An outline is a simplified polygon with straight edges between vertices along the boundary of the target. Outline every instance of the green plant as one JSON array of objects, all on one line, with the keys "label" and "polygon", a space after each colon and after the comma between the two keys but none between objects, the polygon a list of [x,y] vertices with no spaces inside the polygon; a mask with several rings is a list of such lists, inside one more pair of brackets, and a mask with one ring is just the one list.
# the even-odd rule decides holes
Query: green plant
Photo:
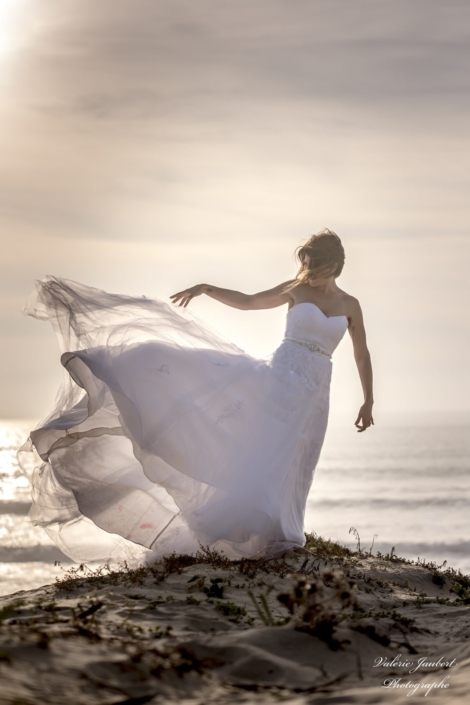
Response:
[{"label": "green plant", "polygon": [[234,603],[230,601],[220,601],[215,603],[216,609],[222,612],[225,616],[229,617],[229,621],[234,621],[238,622],[242,616],[247,615],[246,610],[243,606],[239,606]]},{"label": "green plant", "polygon": [[186,598],[186,602],[190,604],[193,604],[198,605],[202,602],[194,597],[195,596],[189,595]]},{"label": "green plant", "polygon": [[222,583],[226,580],[223,578],[211,578],[210,580],[211,584],[209,588],[206,586],[201,589],[205,592],[208,598],[222,598],[224,593],[224,586]]},{"label": "green plant", "polygon": [[253,603],[260,618],[266,626],[281,626],[285,624],[289,621],[289,618],[285,618],[278,620],[274,620],[267,599],[268,594],[272,591],[272,587],[269,587],[265,594],[259,593],[257,597],[260,601],[261,605],[258,603],[257,599],[251,590],[247,591]]},{"label": "green plant", "polygon": [[309,533],[305,533],[306,540],[305,547],[314,554],[315,557],[324,560],[336,560],[340,562],[355,556],[358,554],[347,547],[329,539],[325,539],[313,532]]},{"label": "green plant", "polygon": [[453,587],[453,591],[464,604],[470,604],[470,589],[460,582],[456,582]]}]

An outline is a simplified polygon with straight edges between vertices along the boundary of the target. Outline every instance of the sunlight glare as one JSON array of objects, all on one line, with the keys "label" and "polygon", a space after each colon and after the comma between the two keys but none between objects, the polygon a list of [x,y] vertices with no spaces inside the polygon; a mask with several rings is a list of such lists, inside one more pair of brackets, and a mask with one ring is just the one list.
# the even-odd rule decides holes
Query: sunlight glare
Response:
[{"label": "sunlight glare", "polygon": [[23,26],[23,22],[19,17],[25,3],[20,0],[0,0],[0,55],[7,54],[16,48],[19,43],[20,26]]}]

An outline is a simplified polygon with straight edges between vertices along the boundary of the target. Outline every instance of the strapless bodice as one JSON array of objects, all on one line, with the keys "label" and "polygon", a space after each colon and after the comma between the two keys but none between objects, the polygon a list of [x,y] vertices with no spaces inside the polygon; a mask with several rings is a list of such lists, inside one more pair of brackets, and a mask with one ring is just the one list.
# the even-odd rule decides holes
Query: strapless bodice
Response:
[{"label": "strapless bodice", "polygon": [[294,305],[286,314],[285,338],[295,338],[306,342],[315,344],[331,355],[343,337],[348,327],[348,320],[346,316],[341,316],[327,317],[314,303],[308,302],[305,302]]}]

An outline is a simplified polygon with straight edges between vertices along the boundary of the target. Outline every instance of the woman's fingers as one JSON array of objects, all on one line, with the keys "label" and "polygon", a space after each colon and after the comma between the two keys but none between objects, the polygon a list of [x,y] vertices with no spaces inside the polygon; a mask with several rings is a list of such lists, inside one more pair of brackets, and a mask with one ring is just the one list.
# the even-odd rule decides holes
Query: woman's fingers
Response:
[{"label": "woman's fingers", "polygon": [[[360,415],[356,421],[355,424],[358,429],[358,432],[362,432],[366,430],[372,423],[373,425],[373,420],[371,419],[366,421],[361,415]],[[362,424],[358,423],[360,418],[361,420],[362,418]]]},{"label": "woman's fingers", "polygon": [[368,413],[364,416],[363,408],[361,407],[357,418],[354,425],[358,428],[358,432],[362,432],[375,423],[371,414],[370,417]]},{"label": "woman's fingers", "polygon": [[171,299],[173,299],[172,303],[178,303],[179,306],[186,306],[189,301],[191,300],[192,296],[188,291],[183,291],[170,296]]},{"label": "woman's fingers", "polygon": [[185,307],[186,307],[193,298],[203,293],[204,287],[206,285],[197,285],[186,290],[181,291],[169,297],[173,299],[173,303],[177,303],[180,298],[181,300],[179,305]]},{"label": "woman's fingers", "polygon": [[363,419],[362,408],[359,412],[358,416],[355,422],[355,425],[359,427],[360,427],[360,423],[358,423],[362,420],[363,422]]}]

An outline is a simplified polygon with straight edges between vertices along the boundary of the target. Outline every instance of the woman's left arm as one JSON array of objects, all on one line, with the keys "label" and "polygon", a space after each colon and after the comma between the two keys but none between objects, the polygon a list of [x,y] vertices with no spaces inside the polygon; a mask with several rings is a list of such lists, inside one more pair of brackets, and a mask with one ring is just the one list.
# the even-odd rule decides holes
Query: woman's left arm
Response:
[{"label": "woman's left arm", "polygon": [[371,359],[366,340],[366,335],[361,308],[358,299],[352,299],[352,303],[349,318],[349,332],[353,343],[354,355],[360,378],[364,394],[364,403],[361,407],[355,423],[359,433],[365,430],[373,423],[372,408],[374,402],[373,395],[373,377]]}]

